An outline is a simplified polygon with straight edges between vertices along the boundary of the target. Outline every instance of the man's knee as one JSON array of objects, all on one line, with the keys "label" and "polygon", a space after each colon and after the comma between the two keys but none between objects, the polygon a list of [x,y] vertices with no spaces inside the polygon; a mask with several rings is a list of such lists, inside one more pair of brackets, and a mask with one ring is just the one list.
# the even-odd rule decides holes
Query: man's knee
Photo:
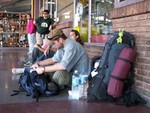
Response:
[{"label": "man's knee", "polygon": [[59,85],[68,85],[71,77],[71,73],[70,73],[66,71],[56,71],[53,76],[53,78],[52,78],[54,82],[55,82]]}]

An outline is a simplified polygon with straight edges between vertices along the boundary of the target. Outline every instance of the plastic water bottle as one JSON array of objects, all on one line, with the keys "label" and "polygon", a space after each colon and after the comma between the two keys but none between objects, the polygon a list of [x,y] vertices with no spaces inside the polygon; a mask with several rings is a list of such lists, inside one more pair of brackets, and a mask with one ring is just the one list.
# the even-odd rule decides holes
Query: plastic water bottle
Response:
[{"label": "plastic water bottle", "polygon": [[80,79],[79,92],[79,98],[87,98],[87,83],[88,75],[86,74],[80,74]]},{"label": "plastic water bottle", "polygon": [[71,95],[72,99],[79,99],[79,89],[80,79],[79,74],[77,70],[75,70],[72,77],[72,86]]}]

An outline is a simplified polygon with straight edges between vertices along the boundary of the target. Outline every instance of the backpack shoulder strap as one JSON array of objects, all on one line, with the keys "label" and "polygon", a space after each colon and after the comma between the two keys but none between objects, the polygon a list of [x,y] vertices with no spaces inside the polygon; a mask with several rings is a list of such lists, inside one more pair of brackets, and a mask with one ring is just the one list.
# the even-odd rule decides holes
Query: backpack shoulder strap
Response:
[{"label": "backpack shoulder strap", "polygon": [[16,95],[20,93],[20,90],[13,90],[13,93],[9,96],[13,96]]},{"label": "backpack shoulder strap", "polygon": [[97,74],[97,77],[102,77],[102,80],[104,78],[105,74],[105,70],[107,67],[108,61],[109,53],[113,44],[117,41],[116,40],[117,37],[115,33],[113,38],[112,36],[111,39],[110,38],[106,44],[105,44],[102,56],[102,59],[101,57],[99,68],[97,69],[99,74]]}]

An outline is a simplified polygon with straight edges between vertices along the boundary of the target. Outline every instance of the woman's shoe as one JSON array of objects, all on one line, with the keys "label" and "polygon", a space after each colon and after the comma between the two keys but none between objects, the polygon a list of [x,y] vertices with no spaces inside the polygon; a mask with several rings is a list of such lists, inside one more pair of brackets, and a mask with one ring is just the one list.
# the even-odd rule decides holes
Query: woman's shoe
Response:
[{"label": "woman's shoe", "polygon": [[24,72],[24,68],[12,68],[12,73],[15,74],[20,74]]}]

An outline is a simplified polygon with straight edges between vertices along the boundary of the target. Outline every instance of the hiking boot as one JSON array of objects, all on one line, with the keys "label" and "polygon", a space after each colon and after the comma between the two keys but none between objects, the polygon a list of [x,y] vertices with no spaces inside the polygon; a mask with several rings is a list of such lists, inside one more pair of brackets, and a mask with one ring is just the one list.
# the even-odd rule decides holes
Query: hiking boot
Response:
[{"label": "hiking boot", "polygon": [[12,73],[15,74],[20,74],[24,72],[24,68],[12,68]]},{"label": "hiking boot", "polygon": [[61,90],[65,89],[65,86],[63,85],[61,86],[59,86],[59,90]]},{"label": "hiking boot", "polygon": [[55,95],[56,95],[60,93],[59,90],[60,92],[59,87],[55,82],[51,82],[49,83],[48,84],[48,90],[54,93],[52,94]]},{"label": "hiking boot", "polygon": [[48,89],[51,91],[56,91],[58,88],[54,82],[50,82],[49,84],[48,82]]}]

